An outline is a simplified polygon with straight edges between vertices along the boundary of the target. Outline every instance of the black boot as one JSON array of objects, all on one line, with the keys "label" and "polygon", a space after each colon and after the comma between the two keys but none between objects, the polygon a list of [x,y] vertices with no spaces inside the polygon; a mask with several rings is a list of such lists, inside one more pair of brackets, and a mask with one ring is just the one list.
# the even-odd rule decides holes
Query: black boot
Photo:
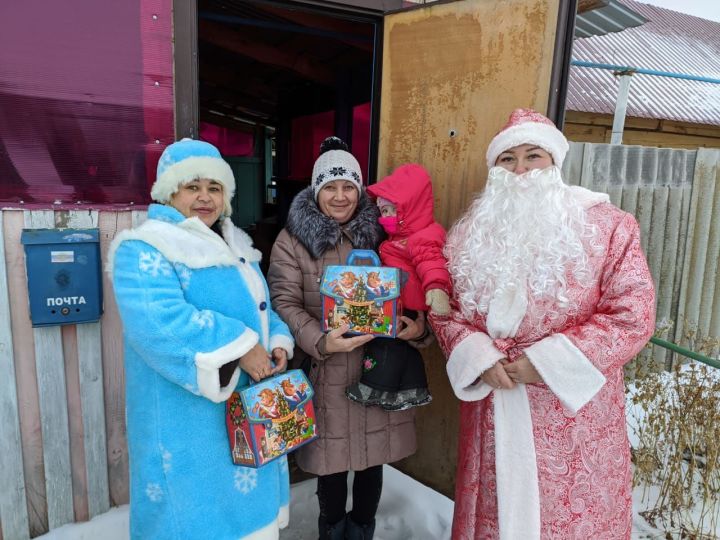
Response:
[{"label": "black boot", "polygon": [[346,531],[345,540],[372,540],[375,528],[375,519],[369,524],[361,525],[352,520],[348,514],[346,524]]},{"label": "black boot", "polygon": [[325,520],[321,515],[318,519],[319,533],[319,540],[344,540],[346,537],[346,526],[347,514],[339,522],[332,524],[327,524]]}]

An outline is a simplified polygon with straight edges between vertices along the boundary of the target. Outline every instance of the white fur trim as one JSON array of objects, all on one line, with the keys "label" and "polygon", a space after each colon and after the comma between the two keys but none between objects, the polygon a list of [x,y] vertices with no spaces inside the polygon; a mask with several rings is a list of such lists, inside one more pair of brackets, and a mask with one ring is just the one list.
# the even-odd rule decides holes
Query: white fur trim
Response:
[{"label": "white fur trim", "polygon": [[219,403],[228,399],[235,388],[239,377],[239,369],[236,370],[228,386],[221,389],[219,379],[219,367],[243,356],[258,343],[258,336],[256,332],[249,328],[237,338],[231,342],[211,352],[199,352],[195,354],[195,360],[198,386],[201,394],[212,401]]},{"label": "white fur trim", "polygon": [[247,535],[242,537],[242,540],[279,540],[279,519],[280,511],[278,514],[278,518],[273,520],[267,525]]},{"label": "white fur trim", "polygon": [[583,208],[588,209],[598,204],[610,202],[609,194],[604,193],[594,192],[583,187],[579,186],[569,186],[569,189],[573,196]]},{"label": "white fur trim", "polygon": [[482,332],[476,332],[463,339],[452,351],[446,365],[449,380],[457,397],[464,401],[475,401],[483,399],[492,391],[492,387],[481,381],[476,384],[473,384],[481,374],[491,367],[505,355],[494,346],[490,337]]},{"label": "white fur trim", "polygon": [[199,218],[194,217],[175,224],[155,219],[148,219],[138,227],[122,231],[112,241],[108,253],[107,271],[112,272],[114,265],[114,255],[118,246],[125,240],[137,240],[145,242],[161,252],[164,257],[172,263],[180,263],[192,268],[206,268],[216,266],[230,266],[238,264],[238,256],[254,262],[260,260],[260,252],[252,247],[252,241],[248,235],[236,227],[227,218],[223,223],[223,234],[228,238],[226,242],[205,225]]},{"label": "white fur trim", "polygon": [[280,348],[286,351],[287,353],[288,360],[292,359],[294,350],[294,344],[292,339],[287,336],[280,334],[271,337],[269,343],[269,353],[276,348]]},{"label": "white fur trim", "polygon": [[569,145],[564,135],[554,125],[536,122],[524,122],[503,130],[493,138],[487,149],[486,158],[488,169],[492,168],[501,153],[511,148],[524,144],[531,144],[536,145],[550,153],[556,166],[560,169],[569,149]]},{"label": "white fur trim", "polygon": [[[191,268],[204,268],[216,266],[228,266],[236,264],[237,260],[228,246],[222,239],[208,228],[197,218],[190,218],[178,224],[173,224],[158,220],[150,219],[135,229],[124,230],[116,236],[111,244],[108,255],[108,270],[112,271],[114,264],[114,253],[118,246],[125,240],[137,240],[145,242],[161,252],[164,257],[172,263],[181,263]],[[188,226],[186,222],[200,222],[195,226]],[[180,224],[186,224],[183,228]]]},{"label": "white fur trim", "polygon": [[547,385],[559,399],[564,406],[574,414],[594,397],[606,382],[606,378],[572,342],[564,334],[553,334],[528,347],[524,352]]},{"label": "white fur trim", "polygon": [[487,323],[488,334],[494,338],[505,338],[515,335],[526,313],[528,303],[526,287],[513,290],[506,290],[506,294],[500,296],[496,294],[489,304],[486,325]]},{"label": "white fur trim", "polygon": [[533,435],[532,420],[527,391],[524,384],[519,384],[514,388],[495,391],[493,397],[495,432],[495,450],[499,532],[501,540],[539,540],[541,528],[540,503],[536,455]]},{"label": "white fur trim", "polygon": [[180,185],[184,184],[197,179],[210,179],[223,184],[224,208],[225,216],[230,216],[232,210],[230,202],[235,192],[235,180],[232,170],[227,162],[221,158],[206,156],[195,156],[185,158],[169,166],[156,180],[151,189],[151,196],[153,200],[162,203],[169,202],[173,194],[177,192]]},{"label": "white fur trim", "polygon": [[221,403],[229,399],[237,384],[240,374],[240,369],[236,367],[230,381],[227,386],[221,387],[219,381],[219,372],[216,368],[212,370],[204,369],[197,367],[197,382],[200,394],[206,398],[216,403]]},{"label": "white fur trim", "polygon": [[[245,263],[239,262],[234,266],[241,275],[258,309],[257,311],[260,321],[261,336],[260,340],[263,346],[267,348],[269,345],[269,311],[271,308],[271,303],[266,291],[264,278],[260,274],[256,267],[248,263],[247,258]],[[259,306],[263,301],[266,305],[266,309],[260,311]],[[233,241],[242,239],[242,236],[236,235]]]},{"label": "white fur trim", "polygon": [[226,242],[237,257],[242,257],[251,262],[260,262],[262,258],[261,252],[253,247],[253,242],[251,237],[244,231],[234,225],[231,220],[225,219],[222,224],[222,228],[223,236]]},{"label": "white fur trim", "polygon": [[279,528],[282,529],[286,528],[289,524],[289,520],[290,516],[289,511],[289,505],[283,505],[279,510],[277,519]]}]

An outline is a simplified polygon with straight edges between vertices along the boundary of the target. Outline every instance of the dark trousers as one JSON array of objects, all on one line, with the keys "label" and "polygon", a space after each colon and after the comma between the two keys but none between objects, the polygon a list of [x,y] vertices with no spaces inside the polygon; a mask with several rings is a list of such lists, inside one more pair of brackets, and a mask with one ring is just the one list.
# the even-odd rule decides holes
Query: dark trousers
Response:
[{"label": "dark trousers", "polygon": [[[354,522],[360,525],[366,525],[374,522],[382,490],[382,464],[360,471],[355,471],[352,490],[353,494],[353,506],[350,516]],[[337,523],[344,518],[347,496],[347,471],[333,474],[317,477],[317,492],[320,510],[320,518],[329,525]]]}]

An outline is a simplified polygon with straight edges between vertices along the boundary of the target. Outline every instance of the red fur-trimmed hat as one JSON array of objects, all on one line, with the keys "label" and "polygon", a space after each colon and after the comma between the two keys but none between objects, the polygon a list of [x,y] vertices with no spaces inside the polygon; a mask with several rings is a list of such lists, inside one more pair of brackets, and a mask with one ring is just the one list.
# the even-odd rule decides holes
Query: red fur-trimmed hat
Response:
[{"label": "red fur-trimmed hat", "polygon": [[561,131],[557,129],[553,122],[543,115],[532,109],[525,109],[519,108],[512,112],[507,123],[491,141],[486,154],[488,168],[492,168],[501,153],[511,148],[524,144],[534,144],[551,154],[555,165],[561,168],[570,145]]}]

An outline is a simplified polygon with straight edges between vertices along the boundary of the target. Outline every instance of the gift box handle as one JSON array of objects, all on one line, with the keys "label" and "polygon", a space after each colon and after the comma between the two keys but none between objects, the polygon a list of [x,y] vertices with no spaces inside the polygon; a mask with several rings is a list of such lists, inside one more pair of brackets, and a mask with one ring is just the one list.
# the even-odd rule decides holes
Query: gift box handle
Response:
[{"label": "gift box handle", "polygon": [[355,249],[350,252],[347,258],[346,263],[348,265],[354,265],[355,261],[359,259],[362,260],[371,260],[374,266],[381,266],[381,262],[376,252],[372,250]]}]

